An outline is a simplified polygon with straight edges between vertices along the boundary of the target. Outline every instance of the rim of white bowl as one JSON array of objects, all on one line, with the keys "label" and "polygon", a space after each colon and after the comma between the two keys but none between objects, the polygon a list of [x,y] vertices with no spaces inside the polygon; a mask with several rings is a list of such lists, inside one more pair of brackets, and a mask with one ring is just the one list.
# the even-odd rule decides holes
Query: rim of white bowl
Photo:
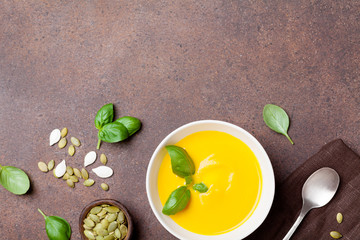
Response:
[{"label": "rim of white bowl", "polygon": [[[191,239],[185,237],[176,231],[163,220],[163,218],[170,218],[173,223],[173,227],[177,225],[177,228],[198,240],[221,240],[219,239],[228,240],[242,239],[248,236],[258,228],[263,222],[267,216],[271,208],[273,202],[275,191],[275,181],[274,174],[270,159],[262,146],[254,136],[239,126],[224,121],[216,120],[200,120],[185,124],[174,130],[162,140],[155,150],[151,158],[147,169],[146,182],[146,190],[149,203],[153,212],[158,220],[166,230],[176,237],[185,240]],[[150,183],[151,185],[150,178],[153,171],[154,171],[153,166],[156,158],[158,154],[172,137],[186,128],[203,124],[217,124],[236,129],[238,131],[246,136],[256,147],[259,152],[256,156],[259,162],[262,174],[262,186],[260,199],[252,215],[240,226],[226,233],[217,235],[202,235],[191,232],[183,228],[176,223],[168,216],[163,215],[162,213],[158,211],[151,196]],[[157,188],[157,182],[158,168],[155,174],[156,174],[156,190]],[[261,162],[259,161],[258,154],[262,156]],[[235,232],[241,228],[241,232],[237,233]],[[234,231],[237,236],[234,239]],[[198,130],[202,132],[207,130]],[[254,152],[253,148],[250,149]],[[159,198],[158,193],[157,196]]]}]

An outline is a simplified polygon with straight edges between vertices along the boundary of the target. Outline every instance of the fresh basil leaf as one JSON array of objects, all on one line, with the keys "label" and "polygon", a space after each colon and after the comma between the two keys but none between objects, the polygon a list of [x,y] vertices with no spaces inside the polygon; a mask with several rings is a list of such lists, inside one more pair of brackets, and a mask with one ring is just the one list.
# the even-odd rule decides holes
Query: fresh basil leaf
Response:
[{"label": "fresh basil leaf", "polygon": [[179,176],[180,177],[184,178],[184,177],[193,175],[195,172],[195,168],[194,163],[190,156],[188,154],[183,148],[173,145],[169,145],[165,147],[170,155],[172,168],[173,173]]},{"label": "fresh basil leaf", "polygon": [[193,180],[191,176],[186,176],[185,179],[186,185],[190,185],[191,184]]},{"label": "fresh basil leaf", "polygon": [[20,169],[15,167],[9,166],[1,166],[0,164],[0,182],[3,187],[9,191],[17,195],[21,195],[26,193],[30,187],[30,182],[28,177],[26,173]]},{"label": "fresh basil leaf", "polygon": [[162,213],[166,215],[173,215],[182,210],[186,207],[190,199],[190,191],[186,186],[182,186],[173,191],[167,200],[162,210]]},{"label": "fresh basil leaf", "polygon": [[101,130],[99,130],[98,134],[98,138],[103,141],[111,143],[118,142],[126,139],[127,137],[128,139],[129,134],[127,130],[124,125],[118,122],[111,122],[113,123],[109,123],[103,126]]},{"label": "fresh basil leaf", "polygon": [[204,193],[208,191],[208,187],[203,183],[197,183],[199,184],[194,184],[193,187],[193,189],[200,192],[200,193]]},{"label": "fresh basil leaf", "polygon": [[294,144],[293,142],[287,133],[289,126],[289,118],[287,114],[281,107],[271,104],[266,104],[263,110],[263,119],[267,126],[276,132],[282,134],[287,137],[287,139],[292,143],[290,144]]},{"label": "fresh basil leaf", "polygon": [[95,127],[100,130],[103,126],[113,121],[114,115],[113,104],[111,103],[109,103],[100,108],[100,109],[97,113],[95,119]]},{"label": "fresh basil leaf", "polygon": [[116,120],[116,122],[123,124],[127,129],[130,137],[132,135],[140,129],[141,125],[141,124],[140,120],[134,117],[129,116],[125,116]]},{"label": "fresh basil leaf", "polygon": [[68,222],[64,219],[60,217],[56,216],[46,216],[39,208],[38,210],[43,216],[45,220],[45,226],[47,235],[50,240],[69,240],[71,236],[71,228]]}]

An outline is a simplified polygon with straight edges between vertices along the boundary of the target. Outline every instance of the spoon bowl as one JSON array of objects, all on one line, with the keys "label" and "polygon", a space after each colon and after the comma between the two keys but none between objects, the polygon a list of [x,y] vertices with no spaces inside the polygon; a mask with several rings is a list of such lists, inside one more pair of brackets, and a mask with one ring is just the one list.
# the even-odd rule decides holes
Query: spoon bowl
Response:
[{"label": "spoon bowl", "polygon": [[317,208],[321,207],[325,205],[332,199],[335,194],[339,184],[340,179],[338,173],[334,170],[330,168],[325,167],[320,169],[315,172],[308,178],[304,184],[302,191],[303,202],[308,202],[313,208]]},{"label": "spoon bowl", "polygon": [[302,191],[303,205],[299,216],[296,221],[283,240],[288,240],[292,235],[295,231],[307,213],[309,211],[314,208],[318,208],[323,206],[327,204],[334,196],[339,186],[340,178],[337,172],[333,169],[325,167],[314,172],[306,181],[303,186]]}]

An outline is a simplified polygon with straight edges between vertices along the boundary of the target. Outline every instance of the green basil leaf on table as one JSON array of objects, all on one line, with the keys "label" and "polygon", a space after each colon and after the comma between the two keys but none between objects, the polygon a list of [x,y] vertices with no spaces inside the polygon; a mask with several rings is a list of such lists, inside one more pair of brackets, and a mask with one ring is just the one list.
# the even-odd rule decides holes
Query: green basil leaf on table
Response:
[{"label": "green basil leaf on table", "polygon": [[69,240],[71,236],[71,228],[68,222],[64,219],[60,217],[56,216],[46,216],[39,208],[38,210],[43,216],[45,220],[45,226],[47,235],[50,240]]},{"label": "green basil leaf on table", "polygon": [[199,184],[194,184],[193,187],[193,189],[201,193],[204,193],[208,191],[208,187],[203,183],[197,183]]},{"label": "green basil leaf on table", "polygon": [[9,166],[1,166],[0,164],[0,182],[3,187],[9,191],[17,195],[21,195],[26,193],[30,187],[30,182],[28,177],[26,173],[20,169],[15,167]]},{"label": "green basil leaf on table", "polygon": [[280,107],[272,104],[266,104],[263,110],[263,119],[267,126],[276,132],[282,134],[287,137],[287,139],[292,143],[290,144],[294,144],[292,140],[289,136],[287,132],[288,130],[290,121],[288,116],[286,112]]},{"label": "green basil leaf on table", "polygon": [[111,103],[109,103],[100,108],[100,109],[97,113],[95,119],[95,124],[96,128],[100,130],[103,126],[109,123],[113,122],[114,115],[113,104]]},{"label": "green basil leaf on table", "polygon": [[122,124],[127,128],[129,135],[130,136],[137,132],[140,128],[141,127],[141,123],[140,120],[134,117],[129,116],[125,116],[116,120],[116,122],[118,122]]},{"label": "green basil leaf on table", "polygon": [[141,124],[140,120],[134,117],[126,116],[120,118],[113,122],[114,114],[113,105],[114,104],[110,103],[103,106],[97,113],[95,119],[95,128],[99,129],[98,136],[98,140],[97,149],[99,149],[102,141],[111,143],[118,142],[124,140],[135,133],[141,128]]},{"label": "green basil leaf on table", "polygon": [[99,149],[101,141],[112,143],[121,141],[126,139],[129,135],[127,130],[124,125],[118,122],[113,122],[105,125],[103,127],[98,133],[98,137],[99,141],[98,140],[98,145],[97,149]]},{"label": "green basil leaf on table", "polygon": [[188,154],[185,149],[182,148],[174,145],[169,145],[165,147],[167,150],[170,156],[171,160],[172,172],[180,177],[185,178],[186,176],[190,176],[194,174],[195,172],[195,168],[194,163],[190,156]]},{"label": "green basil leaf on table", "polygon": [[186,176],[185,179],[186,185],[190,185],[191,184],[193,180],[191,176]]},{"label": "green basil leaf on table", "polygon": [[186,186],[182,186],[173,191],[167,200],[162,210],[162,213],[166,215],[173,215],[182,210],[186,207],[190,199],[190,191]]}]

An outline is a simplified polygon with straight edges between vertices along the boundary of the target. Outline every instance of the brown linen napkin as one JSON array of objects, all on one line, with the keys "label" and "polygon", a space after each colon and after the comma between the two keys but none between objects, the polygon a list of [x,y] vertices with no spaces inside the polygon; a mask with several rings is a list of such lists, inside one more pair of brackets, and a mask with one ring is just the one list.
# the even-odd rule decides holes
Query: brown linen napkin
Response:
[{"label": "brown linen napkin", "polygon": [[[291,240],[313,240],[332,239],[330,232],[334,230],[340,232],[343,236],[342,240],[360,240],[360,157],[348,147],[344,143],[341,139],[337,139],[323,146],[320,151],[310,158],[278,186],[275,192],[274,202],[269,214],[263,224],[245,240],[281,240],[287,233],[298,216],[302,206],[302,200],[301,193],[303,184],[310,175],[317,170],[323,167],[330,167],[337,171],[340,177],[340,184],[337,192],[334,197],[326,206],[311,210],[294,233]],[[344,218],[341,224],[337,223],[335,215],[339,212],[343,213]]]}]

